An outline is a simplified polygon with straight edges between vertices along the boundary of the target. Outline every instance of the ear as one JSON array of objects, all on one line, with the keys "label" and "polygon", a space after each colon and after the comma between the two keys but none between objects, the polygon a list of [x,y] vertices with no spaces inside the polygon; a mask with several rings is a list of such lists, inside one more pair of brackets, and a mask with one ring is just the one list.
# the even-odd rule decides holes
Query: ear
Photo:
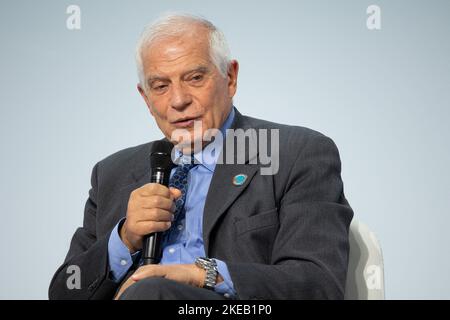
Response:
[{"label": "ear", "polygon": [[228,80],[228,90],[230,98],[231,98],[235,95],[237,88],[237,80],[239,68],[239,64],[237,60],[232,60],[229,65],[228,68],[227,74]]},{"label": "ear", "polygon": [[145,91],[142,87],[140,83],[138,83],[137,86],[137,88],[139,92],[144,100],[146,104],[148,109],[152,115],[153,117],[153,112],[151,106],[151,105]]}]

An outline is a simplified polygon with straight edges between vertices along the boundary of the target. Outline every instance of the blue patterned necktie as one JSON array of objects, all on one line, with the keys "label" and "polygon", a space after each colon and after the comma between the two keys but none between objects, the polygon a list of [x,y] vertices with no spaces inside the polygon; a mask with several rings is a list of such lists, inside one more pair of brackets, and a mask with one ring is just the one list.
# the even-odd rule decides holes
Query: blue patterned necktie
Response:
[{"label": "blue patterned necktie", "polygon": [[[188,161],[177,166],[174,173],[171,178],[169,183],[169,187],[173,187],[178,189],[181,191],[181,195],[175,202],[176,206],[175,213],[174,212],[175,217],[174,221],[177,222],[184,218],[184,207],[186,199],[187,187],[187,179],[189,171],[197,165],[194,162],[194,157],[192,154],[191,157],[183,157]],[[173,222],[172,226],[175,224]]]}]

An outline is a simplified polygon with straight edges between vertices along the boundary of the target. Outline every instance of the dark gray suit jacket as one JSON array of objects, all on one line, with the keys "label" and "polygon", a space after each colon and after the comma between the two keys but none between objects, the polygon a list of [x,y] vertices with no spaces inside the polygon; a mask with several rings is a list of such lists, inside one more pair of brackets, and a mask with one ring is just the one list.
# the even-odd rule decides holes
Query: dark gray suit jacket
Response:
[{"label": "dark gray suit jacket", "polygon": [[[279,129],[280,139],[280,153],[279,170],[276,175],[260,175],[260,164],[250,164],[259,153],[247,154],[245,164],[216,165],[205,204],[203,220],[203,235],[206,255],[226,262],[239,299],[343,299],[348,260],[348,230],[353,212],[344,196],[339,152],[331,139],[315,131],[302,127],[288,126],[243,116],[237,111],[231,128],[254,129]],[[85,209],[83,227],[76,230],[64,263],[56,272],[50,284],[49,295],[50,299],[112,299],[119,285],[109,279],[108,241],[111,230],[126,214],[128,198],[131,192],[149,181],[149,151],[150,143],[117,152],[96,164],[92,174],[92,185]],[[66,282],[71,273],[66,272],[68,265],[78,265],[81,271],[81,289],[68,289]],[[242,173],[249,177],[242,186],[233,186],[232,177]]]}]

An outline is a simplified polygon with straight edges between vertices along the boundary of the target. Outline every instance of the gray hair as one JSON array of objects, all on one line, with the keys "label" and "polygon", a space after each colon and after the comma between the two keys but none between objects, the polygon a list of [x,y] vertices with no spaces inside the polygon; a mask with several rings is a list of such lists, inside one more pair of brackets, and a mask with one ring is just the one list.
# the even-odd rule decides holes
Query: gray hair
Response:
[{"label": "gray hair", "polygon": [[207,28],[209,32],[209,50],[211,59],[213,63],[217,68],[222,76],[226,77],[230,61],[231,61],[230,51],[224,34],[214,25],[209,21],[204,18],[195,15],[187,14],[172,13],[162,16],[154,22],[145,27],[144,31],[138,41],[136,49],[136,61],[139,80],[140,84],[144,89],[147,87],[143,68],[142,54],[145,48],[149,47],[154,40],[166,37],[179,36],[191,32],[193,24],[198,24]]}]

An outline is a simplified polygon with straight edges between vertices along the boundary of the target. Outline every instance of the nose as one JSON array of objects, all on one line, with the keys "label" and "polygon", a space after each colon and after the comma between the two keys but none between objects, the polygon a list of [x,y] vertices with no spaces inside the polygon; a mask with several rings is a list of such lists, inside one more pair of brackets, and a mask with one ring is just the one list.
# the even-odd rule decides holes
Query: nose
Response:
[{"label": "nose", "polygon": [[192,103],[192,98],[189,92],[180,84],[173,84],[171,92],[171,96],[170,103],[172,107],[178,110],[182,110],[188,106]]}]

